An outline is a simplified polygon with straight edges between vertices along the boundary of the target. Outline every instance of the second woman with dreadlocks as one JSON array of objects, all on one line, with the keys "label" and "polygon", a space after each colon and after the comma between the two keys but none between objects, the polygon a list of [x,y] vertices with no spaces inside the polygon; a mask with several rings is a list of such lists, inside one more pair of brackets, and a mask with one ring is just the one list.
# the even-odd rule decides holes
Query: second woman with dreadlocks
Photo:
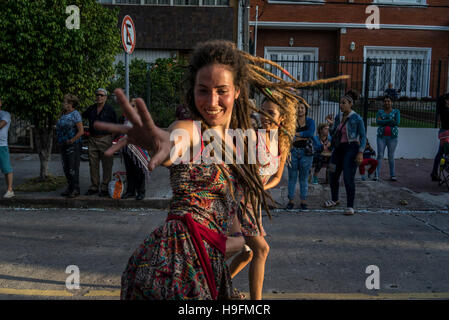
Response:
[{"label": "second woman with dreadlocks", "polygon": [[[284,169],[290,150],[292,138],[295,132],[296,116],[296,109],[297,101],[291,98],[285,97],[278,91],[266,89],[265,91],[266,95],[261,106],[261,123],[263,131],[258,136],[258,142],[257,149],[259,165],[259,170],[265,190],[275,187],[281,180]],[[257,228],[257,222],[251,219],[251,214],[241,218],[241,225],[238,219],[234,219],[231,234],[227,243],[229,248],[231,241],[234,242],[246,243],[240,251],[238,255],[234,257],[230,265],[230,271],[232,279],[251,261],[249,272],[250,298],[254,300],[262,299],[262,292],[264,277],[266,260],[269,252],[269,246],[265,239],[266,234],[261,223],[261,217],[259,217],[260,228]],[[236,289],[233,295],[237,298],[244,298]],[[227,251],[227,256],[233,256],[234,252],[231,247]]]}]

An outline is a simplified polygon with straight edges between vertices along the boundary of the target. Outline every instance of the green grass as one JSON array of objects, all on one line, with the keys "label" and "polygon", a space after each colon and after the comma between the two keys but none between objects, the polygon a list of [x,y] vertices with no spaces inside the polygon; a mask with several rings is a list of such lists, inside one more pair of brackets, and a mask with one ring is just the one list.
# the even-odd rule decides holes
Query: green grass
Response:
[{"label": "green grass", "polygon": [[15,191],[24,192],[44,192],[55,191],[64,187],[67,183],[65,176],[57,176],[49,175],[44,181],[39,177],[26,179],[25,182],[19,185],[14,188]]}]

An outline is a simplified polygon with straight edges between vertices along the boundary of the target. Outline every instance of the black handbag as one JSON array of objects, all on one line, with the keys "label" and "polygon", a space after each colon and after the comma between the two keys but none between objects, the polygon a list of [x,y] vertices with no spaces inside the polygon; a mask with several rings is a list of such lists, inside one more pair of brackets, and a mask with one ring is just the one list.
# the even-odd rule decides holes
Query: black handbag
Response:
[{"label": "black handbag", "polygon": [[304,148],[304,152],[305,156],[313,156],[314,152],[313,143],[311,138],[309,138],[306,143],[306,147]]},{"label": "black handbag", "polygon": [[339,146],[341,142],[342,132],[341,132],[343,127],[344,127],[349,118],[348,116],[345,121],[344,121],[342,126],[337,131],[334,136],[332,136],[331,147],[334,151]]}]

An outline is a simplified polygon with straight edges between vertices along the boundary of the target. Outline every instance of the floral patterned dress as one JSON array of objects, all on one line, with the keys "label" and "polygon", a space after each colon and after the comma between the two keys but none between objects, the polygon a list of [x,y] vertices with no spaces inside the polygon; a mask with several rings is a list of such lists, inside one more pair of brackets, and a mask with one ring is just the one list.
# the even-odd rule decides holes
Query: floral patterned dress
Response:
[{"label": "floral patterned dress", "polygon": [[[122,276],[121,293],[121,299],[152,299],[156,300],[177,299],[212,299],[211,290],[207,282],[206,277],[193,241],[191,233],[184,222],[176,219],[168,221],[150,234],[132,255]],[[235,180],[226,165],[220,166],[213,164],[179,164],[170,167],[170,177],[173,194],[169,215],[176,215],[181,217],[189,214],[196,223],[221,235],[228,234],[232,217],[236,214],[241,192],[236,190],[234,199],[230,192],[228,182],[221,170],[226,170],[235,189]],[[217,299],[229,299],[233,290],[230,275],[222,253],[206,241],[202,241],[210,261],[218,294]]]},{"label": "floral patterned dress", "polygon": [[[263,136],[258,135],[258,144],[257,149],[258,159],[261,164],[264,164],[259,167],[259,172],[263,185],[267,184],[271,177],[273,175],[279,170],[280,160],[280,154],[276,155],[273,155],[267,145]],[[229,236],[267,236],[262,224],[262,220],[261,207],[258,209],[259,219],[258,223],[254,215],[243,214],[242,209],[238,211],[237,215],[233,220],[233,224],[235,224],[234,230],[239,229],[241,232],[234,232]],[[247,204],[247,210],[252,210],[251,204]]]}]

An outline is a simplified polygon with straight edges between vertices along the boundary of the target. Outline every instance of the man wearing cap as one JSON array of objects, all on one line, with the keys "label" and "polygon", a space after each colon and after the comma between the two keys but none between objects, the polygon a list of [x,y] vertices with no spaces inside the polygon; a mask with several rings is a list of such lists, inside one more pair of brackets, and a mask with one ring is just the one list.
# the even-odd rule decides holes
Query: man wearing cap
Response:
[{"label": "man wearing cap", "polygon": [[[105,103],[107,99],[107,91],[103,88],[98,88],[95,93],[95,99],[96,103],[88,107],[86,111],[83,112],[82,117],[89,121],[89,141],[88,139],[90,173],[91,179],[91,185],[86,193],[88,195],[99,193],[99,196],[109,196],[108,187],[112,177],[113,157],[105,157],[104,152],[111,147],[113,138],[109,132],[95,129],[94,122],[98,120],[104,122],[108,122],[117,123],[117,117],[113,107]],[[100,187],[100,162],[101,160],[103,171],[103,179]]]}]

